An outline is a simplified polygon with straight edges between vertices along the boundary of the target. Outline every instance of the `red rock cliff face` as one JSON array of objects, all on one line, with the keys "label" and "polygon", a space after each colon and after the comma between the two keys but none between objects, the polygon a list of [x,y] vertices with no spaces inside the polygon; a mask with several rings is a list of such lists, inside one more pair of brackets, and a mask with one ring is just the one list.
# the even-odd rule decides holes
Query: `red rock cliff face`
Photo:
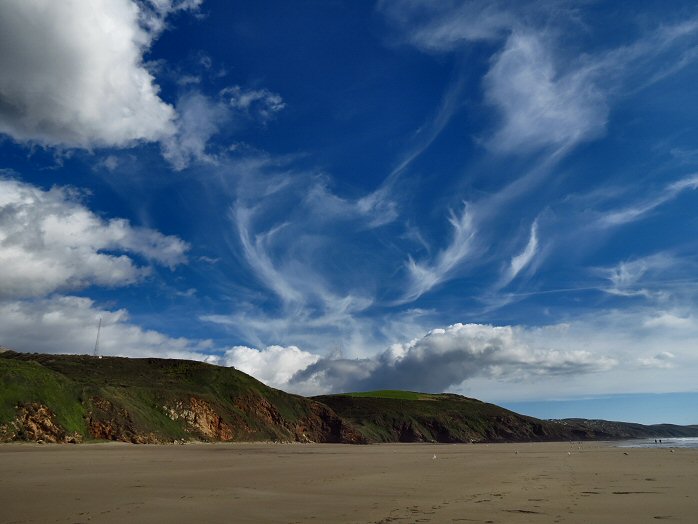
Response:
[{"label": "red rock cliff face", "polygon": [[309,413],[295,420],[286,420],[272,403],[262,397],[248,396],[236,399],[235,403],[236,407],[251,417],[262,421],[269,427],[275,428],[277,432],[285,439],[297,442],[344,443],[365,443],[364,437],[336,415],[331,409],[317,402],[311,401]]},{"label": "red rock cliff face", "polygon": [[90,399],[90,409],[87,420],[88,429],[91,436],[96,439],[100,439],[136,443],[158,443],[159,439],[152,433],[142,433],[138,432],[130,415],[125,409],[119,408],[110,401],[100,397],[94,397]]},{"label": "red rock cliff face", "polygon": [[252,439],[269,438],[279,441],[312,442],[333,442],[364,443],[363,437],[325,406],[316,402],[312,402],[310,412],[306,415],[292,420],[286,419],[269,400],[259,395],[247,395],[233,399],[235,412],[229,412],[225,415],[216,411],[216,407],[201,398],[193,397],[162,407],[170,419],[184,422],[186,430],[198,435],[205,440],[216,441],[243,441]]},{"label": "red rock cliff face", "polygon": [[302,420],[297,430],[303,435],[310,435],[312,442],[334,443],[366,444],[366,438],[345,421],[339,417],[336,413],[326,406],[317,402],[313,402],[311,406],[312,412],[309,416]]},{"label": "red rock cliff face", "polygon": [[55,415],[47,406],[37,403],[28,403],[17,406],[17,414],[13,422],[0,426],[0,440],[9,441],[17,440],[56,443],[76,443],[81,441],[82,437],[78,434],[68,434],[57,421]]},{"label": "red rock cliff face", "polygon": [[212,408],[210,404],[203,400],[195,397],[192,397],[186,401],[178,401],[172,406],[162,406],[167,415],[174,421],[183,421],[189,430],[198,433],[207,440],[216,441],[232,441],[244,434],[250,433],[250,429],[244,424],[239,424],[235,427],[225,422],[221,416]]}]

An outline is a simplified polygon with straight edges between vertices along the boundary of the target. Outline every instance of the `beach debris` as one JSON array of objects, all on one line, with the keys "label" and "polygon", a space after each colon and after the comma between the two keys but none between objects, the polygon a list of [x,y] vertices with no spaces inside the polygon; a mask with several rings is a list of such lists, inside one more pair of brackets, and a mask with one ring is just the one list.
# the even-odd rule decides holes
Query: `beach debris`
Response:
[{"label": "beach debris", "polygon": [[629,455],[629,453],[628,452],[624,452],[624,455]]},{"label": "beach debris", "polygon": [[437,459],[437,455],[435,453],[432,458],[432,460],[436,460]]}]

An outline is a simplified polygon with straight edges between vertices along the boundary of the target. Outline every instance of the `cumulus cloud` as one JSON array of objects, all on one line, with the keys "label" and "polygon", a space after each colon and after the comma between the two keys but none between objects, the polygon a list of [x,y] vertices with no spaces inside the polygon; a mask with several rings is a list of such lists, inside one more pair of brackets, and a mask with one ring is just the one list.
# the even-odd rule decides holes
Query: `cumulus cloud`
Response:
[{"label": "cumulus cloud", "polygon": [[92,285],[109,286],[127,285],[136,282],[148,274],[149,268],[136,260],[140,258],[172,268],[184,262],[188,245],[177,237],[164,235],[153,229],[134,227],[125,219],[104,220],[85,207],[76,191],[69,188],[55,187],[47,191],[27,183],[0,177],[0,297],[23,297],[40,296],[59,290],[76,290]]},{"label": "cumulus cloud", "polygon": [[144,329],[130,322],[128,312],[122,309],[114,311],[97,307],[91,299],[72,296],[60,296],[46,299],[0,302],[0,345],[19,351],[49,353],[91,354],[94,348],[99,318],[103,320],[99,343],[100,354],[117,356],[179,358],[206,361],[216,363],[219,357],[207,353],[212,344],[208,341],[195,341],[183,338],[173,338],[156,331]]},{"label": "cumulus cloud", "polygon": [[441,392],[458,385],[473,377],[482,376],[502,381],[517,381],[543,376],[576,375],[608,370],[618,363],[612,358],[581,350],[566,351],[535,346],[529,343],[530,334],[520,327],[458,323],[443,329],[435,329],[405,344],[395,344],[376,357],[355,360],[330,358],[321,359],[295,374],[289,386],[322,391],[349,391],[379,389],[404,389],[431,392]]},{"label": "cumulus cloud", "polygon": [[273,345],[260,350],[243,346],[236,346],[227,350],[221,358],[221,364],[228,366],[232,366],[244,372],[273,387],[282,388],[287,385],[293,375],[318,361],[320,357],[311,353],[301,350],[295,346],[284,347]]},{"label": "cumulus cloud", "polygon": [[0,58],[0,131],[19,141],[46,145],[84,148],[129,146],[137,141],[157,141],[175,132],[175,110],[159,97],[155,80],[144,64],[143,56],[156,36],[164,29],[166,16],[174,11],[198,7],[199,1],[153,0],[149,2],[136,2],[132,0],[74,0],[58,2],[50,0],[10,0],[0,3]]}]

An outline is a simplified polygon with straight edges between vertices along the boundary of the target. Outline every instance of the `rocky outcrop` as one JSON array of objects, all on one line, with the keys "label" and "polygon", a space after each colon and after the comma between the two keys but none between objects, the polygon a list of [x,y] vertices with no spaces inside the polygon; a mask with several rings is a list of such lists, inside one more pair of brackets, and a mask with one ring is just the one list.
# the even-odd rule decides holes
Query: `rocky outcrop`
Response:
[{"label": "rocky outcrop", "polygon": [[[313,442],[334,443],[367,444],[366,438],[352,426],[340,417],[328,407],[318,402],[314,402],[311,406],[311,414],[301,420],[294,428],[296,435]],[[300,437],[298,441],[302,441]]]},{"label": "rocky outcrop", "polygon": [[326,406],[318,402],[310,401],[309,410],[303,415],[293,420],[286,420],[276,407],[264,397],[258,396],[246,396],[235,399],[235,406],[248,416],[265,422],[267,426],[275,427],[285,439],[297,442],[340,443],[366,443],[365,438],[357,431]]},{"label": "rocky outcrop", "polygon": [[30,441],[46,443],[77,443],[82,441],[82,436],[76,433],[71,435],[57,422],[55,414],[45,405],[33,402],[18,405],[16,417],[11,423],[0,426],[0,441]]},{"label": "rocky outcrop", "polygon": [[188,430],[197,433],[206,440],[213,441],[233,441],[241,433],[250,433],[250,428],[243,424],[237,425],[234,429],[230,424],[226,423],[220,415],[213,409],[209,403],[197,397],[192,397],[185,401],[180,400],[171,405],[167,405],[163,406],[164,411],[171,420],[176,421],[182,421],[186,426]]},{"label": "rocky outcrop", "polygon": [[134,423],[128,411],[122,408],[117,407],[109,400],[99,397],[92,397],[89,403],[91,408],[88,414],[87,421],[88,430],[92,438],[98,439],[136,443],[159,443],[160,439],[154,433],[142,433],[137,431]]},{"label": "rocky outcrop", "polygon": [[[200,398],[192,397],[162,407],[170,420],[183,422],[187,431],[195,434],[201,439],[211,441],[230,441],[255,439],[261,430],[274,435],[273,440],[290,442],[321,442],[365,443],[364,437],[335,414],[331,409],[317,402],[311,402],[306,414],[293,419],[285,418],[274,404],[260,395],[243,395],[232,400],[237,413],[226,413],[227,420],[208,402]],[[251,426],[249,421],[254,421],[255,427]]]}]

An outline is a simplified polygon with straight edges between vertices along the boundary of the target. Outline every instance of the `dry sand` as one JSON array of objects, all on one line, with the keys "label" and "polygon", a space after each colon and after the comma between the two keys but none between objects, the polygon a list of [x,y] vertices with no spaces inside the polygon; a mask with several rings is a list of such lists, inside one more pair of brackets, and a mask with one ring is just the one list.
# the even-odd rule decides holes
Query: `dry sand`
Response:
[{"label": "dry sand", "polygon": [[540,444],[458,445],[375,445],[371,446],[247,444],[199,444],[183,446],[159,446],[104,444],[72,446],[0,445],[0,523],[218,522],[223,523],[338,523],[485,522],[489,523],[546,522],[585,523],[698,522],[698,450],[622,449],[601,443],[585,443],[580,447],[568,443]]}]

